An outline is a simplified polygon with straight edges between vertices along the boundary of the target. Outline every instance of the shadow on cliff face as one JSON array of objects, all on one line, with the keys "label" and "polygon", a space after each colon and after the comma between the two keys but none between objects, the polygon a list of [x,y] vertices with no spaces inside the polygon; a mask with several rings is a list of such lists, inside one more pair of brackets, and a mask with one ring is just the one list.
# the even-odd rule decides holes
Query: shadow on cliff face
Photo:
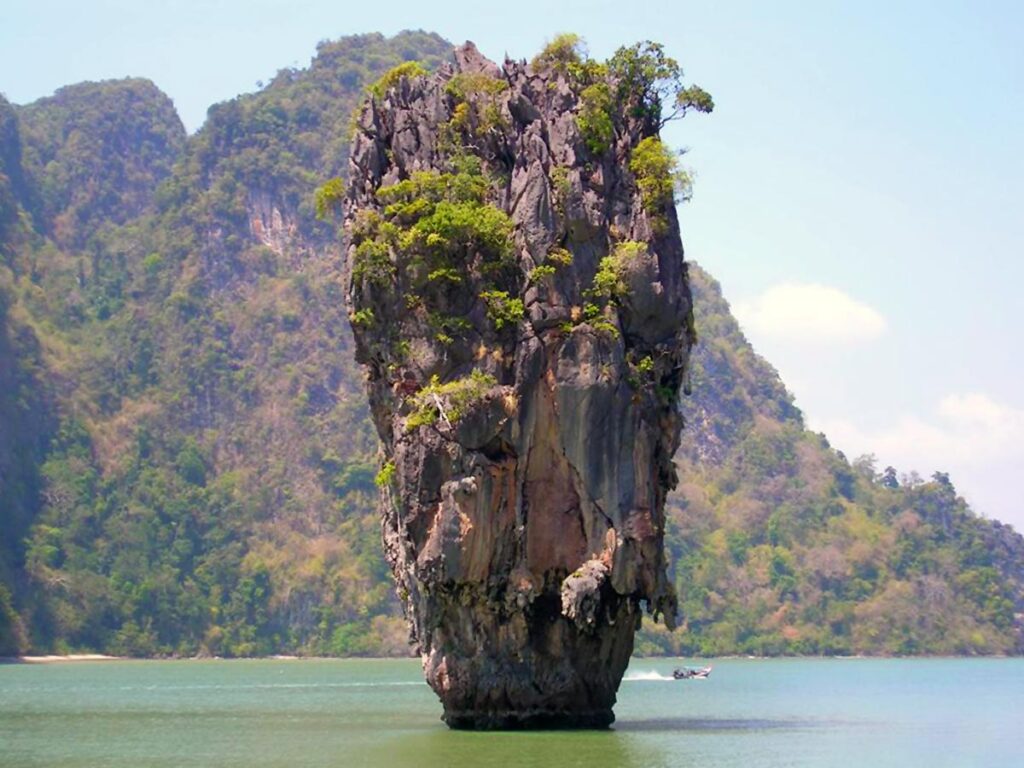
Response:
[{"label": "shadow on cliff face", "polygon": [[42,487],[41,468],[52,437],[56,430],[57,417],[47,372],[44,365],[42,344],[31,324],[11,318],[7,308],[14,302],[11,294],[0,281],[0,517],[4,531],[0,537],[0,656],[15,656],[28,650],[28,636],[25,627],[29,611],[33,610],[40,619],[44,610],[29,605],[24,542],[39,511]]}]

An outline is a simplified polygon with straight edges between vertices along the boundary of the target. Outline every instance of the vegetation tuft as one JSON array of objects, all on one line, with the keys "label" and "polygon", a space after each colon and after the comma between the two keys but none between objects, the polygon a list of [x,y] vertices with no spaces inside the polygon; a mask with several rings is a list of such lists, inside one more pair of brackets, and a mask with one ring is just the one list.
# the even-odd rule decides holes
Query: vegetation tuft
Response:
[{"label": "vegetation tuft", "polygon": [[496,378],[475,368],[468,376],[443,383],[436,376],[423,388],[410,399],[411,409],[405,421],[405,427],[407,431],[434,424],[440,419],[447,425],[454,425],[487,397],[497,384]]}]

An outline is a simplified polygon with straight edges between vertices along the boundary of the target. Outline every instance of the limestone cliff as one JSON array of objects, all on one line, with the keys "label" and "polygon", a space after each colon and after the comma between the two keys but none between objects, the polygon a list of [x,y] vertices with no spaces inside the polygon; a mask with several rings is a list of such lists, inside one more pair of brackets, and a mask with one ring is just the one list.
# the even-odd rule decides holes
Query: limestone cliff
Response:
[{"label": "limestone cliff", "polygon": [[659,110],[622,103],[622,75],[577,59],[492,64],[468,44],[456,51],[455,64],[430,77],[410,66],[384,79],[357,119],[344,212],[350,314],[375,422],[383,444],[381,511],[385,546],[428,679],[442,701],[449,726],[481,728],[607,726],[644,608],[673,625],[677,600],[666,578],[663,545],[665,495],[676,483],[673,459],[682,426],[677,404],[693,340],[691,299],[669,177],[673,162],[658,140]]}]

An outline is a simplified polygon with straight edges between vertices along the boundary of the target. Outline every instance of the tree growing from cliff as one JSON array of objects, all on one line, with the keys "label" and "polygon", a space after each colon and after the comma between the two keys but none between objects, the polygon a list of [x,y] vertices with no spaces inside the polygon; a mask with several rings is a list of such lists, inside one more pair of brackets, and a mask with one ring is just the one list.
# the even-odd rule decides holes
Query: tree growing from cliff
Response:
[{"label": "tree growing from cliff", "polygon": [[[662,44],[645,41],[619,48],[608,62],[608,70],[617,83],[617,95],[620,102],[636,117],[645,117],[661,126],[670,120],[682,117],[691,110],[710,114],[714,107],[713,98],[698,85],[683,85],[683,71],[676,60],[666,55]],[[672,109],[667,115],[663,113],[666,104]]]}]

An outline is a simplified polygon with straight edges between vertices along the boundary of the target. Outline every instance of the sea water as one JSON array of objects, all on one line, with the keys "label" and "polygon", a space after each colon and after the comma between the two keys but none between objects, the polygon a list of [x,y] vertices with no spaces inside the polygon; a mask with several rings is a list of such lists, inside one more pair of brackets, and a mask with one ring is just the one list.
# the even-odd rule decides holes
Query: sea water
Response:
[{"label": "sea water", "polygon": [[634,659],[620,689],[615,724],[610,731],[473,733],[449,731],[440,721],[441,705],[422,679],[418,662],[409,660],[123,661],[0,665],[0,766],[289,766],[434,766],[447,768],[499,766],[660,767],[900,766],[1018,768],[1024,765],[1024,659],[816,660],[719,660],[708,680],[672,681],[672,667],[701,661]]}]

